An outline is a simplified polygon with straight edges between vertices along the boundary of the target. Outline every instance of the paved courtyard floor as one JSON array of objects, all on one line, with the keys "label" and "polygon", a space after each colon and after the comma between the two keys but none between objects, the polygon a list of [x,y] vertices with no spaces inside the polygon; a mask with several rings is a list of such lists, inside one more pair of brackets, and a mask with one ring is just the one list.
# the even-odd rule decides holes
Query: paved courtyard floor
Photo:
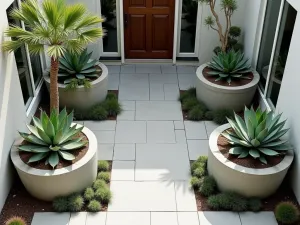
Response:
[{"label": "paved courtyard floor", "polygon": [[179,95],[179,90],[185,90],[194,85],[196,67],[188,66],[148,65],[128,65],[124,66],[108,66],[109,74],[109,90],[119,90],[119,100],[125,110],[117,117],[117,121],[84,121],[83,124],[94,132],[98,140],[98,160],[113,160],[111,183],[110,187],[113,194],[113,198],[107,212],[93,213],[36,213],[33,218],[32,225],[228,225],[277,225],[273,212],[250,213],[214,212],[197,212],[197,208],[194,193],[189,187],[190,171],[190,160],[195,160],[201,155],[206,155],[208,150],[208,137],[217,125],[210,121],[200,122],[183,121],[180,104],[177,100]]}]

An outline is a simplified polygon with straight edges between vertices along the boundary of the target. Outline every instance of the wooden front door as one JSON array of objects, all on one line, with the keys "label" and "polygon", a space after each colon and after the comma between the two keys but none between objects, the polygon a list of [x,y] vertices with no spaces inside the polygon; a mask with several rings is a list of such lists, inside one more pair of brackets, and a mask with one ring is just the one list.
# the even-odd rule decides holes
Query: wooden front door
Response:
[{"label": "wooden front door", "polygon": [[173,54],[174,17],[175,0],[124,0],[124,13],[125,47],[125,58],[146,59],[171,59]]}]

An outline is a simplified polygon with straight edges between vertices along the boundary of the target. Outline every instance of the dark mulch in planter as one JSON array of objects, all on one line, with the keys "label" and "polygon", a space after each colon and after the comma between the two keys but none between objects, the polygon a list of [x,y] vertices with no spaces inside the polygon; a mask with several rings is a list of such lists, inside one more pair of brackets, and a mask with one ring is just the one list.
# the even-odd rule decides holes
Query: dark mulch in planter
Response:
[{"label": "dark mulch in planter", "polygon": [[[54,212],[54,209],[52,207],[52,202],[48,202],[37,199],[31,196],[26,190],[19,178],[17,175],[14,183],[7,198],[3,208],[0,215],[0,224],[3,225],[10,217],[16,216],[23,217],[26,221],[28,225],[31,224],[33,217],[35,212]],[[107,211],[108,205],[102,205],[101,211]],[[112,165],[112,161],[109,161],[110,166],[109,167],[109,173],[111,174]],[[82,208],[82,212],[87,212],[86,207]],[[107,185],[110,186],[110,181]]]}]

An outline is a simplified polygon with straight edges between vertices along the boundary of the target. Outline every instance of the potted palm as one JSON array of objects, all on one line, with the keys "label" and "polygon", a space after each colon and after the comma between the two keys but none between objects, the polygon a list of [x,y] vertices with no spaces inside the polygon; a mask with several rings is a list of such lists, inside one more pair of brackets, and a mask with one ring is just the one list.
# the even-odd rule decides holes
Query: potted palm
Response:
[{"label": "potted palm", "polygon": [[262,111],[259,107],[257,110],[245,108],[244,119],[235,113],[234,120],[228,119],[229,124],[226,124],[215,129],[211,135],[209,141],[208,164],[208,171],[210,175],[214,177],[220,190],[225,191],[234,191],[244,196],[264,198],[269,196],[276,192],[285,177],[294,157],[293,148],[283,136],[288,132],[288,129],[284,129],[285,121],[280,120],[281,115],[276,115],[272,112]]},{"label": "potted palm", "polygon": [[252,70],[247,59],[244,59],[244,55],[239,51],[234,51],[237,49],[235,37],[240,36],[240,29],[236,27],[232,26],[231,19],[233,14],[238,8],[236,0],[221,0],[221,8],[224,13],[226,20],[223,27],[216,9],[217,0],[198,0],[202,3],[209,5],[212,16],[208,16],[205,20],[205,23],[208,27],[217,32],[221,45],[210,63],[201,65],[196,72],[196,88],[198,100],[204,102],[210,110],[225,109],[231,109],[235,111],[241,111],[245,105],[249,105],[253,99],[259,80],[259,75],[256,71]]},{"label": "potted palm", "polygon": [[[50,82],[50,104],[51,112],[50,117],[43,111],[40,118],[33,118],[33,126],[28,126],[30,133],[20,133],[21,138],[17,140],[11,151],[11,159],[26,189],[34,196],[40,199],[50,201],[54,198],[61,195],[67,195],[71,193],[81,191],[87,186],[91,185],[95,179],[97,174],[97,140],[95,136],[89,129],[81,127],[72,123],[73,117],[73,113],[69,114],[64,110],[60,113],[58,113],[59,108],[58,81],[59,60],[67,51],[76,54],[80,54],[85,48],[88,43],[97,39],[102,36],[102,29],[93,26],[103,22],[101,18],[87,13],[84,5],[80,4],[66,5],[64,1],[58,0],[44,0],[40,6],[36,0],[26,0],[21,2],[20,8],[12,10],[11,15],[14,19],[23,21],[28,28],[28,31],[16,26],[10,26],[5,34],[13,40],[4,42],[3,47],[4,50],[11,52],[23,45],[26,44],[31,54],[38,54],[44,51],[44,47],[47,47],[46,52],[51,57]],[[74,151],[74,155],[70,151]]]}]

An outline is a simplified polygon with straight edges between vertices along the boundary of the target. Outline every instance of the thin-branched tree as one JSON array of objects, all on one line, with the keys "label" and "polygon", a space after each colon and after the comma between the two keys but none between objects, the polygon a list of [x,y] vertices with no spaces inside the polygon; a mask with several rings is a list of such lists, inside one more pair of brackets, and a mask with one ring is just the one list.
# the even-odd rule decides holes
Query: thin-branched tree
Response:
[{"label": "thin-branched tree", "polygon": [[44,0],[40,6],[36,0],[26,0],[21,3],[20,8],[15,8],[10,12],[10,16],[14,19],[22,21],[28,29],[24,30],[23,28],[16,25],[12,25],[5,31],[5,35],[12,38],[12,39],[3,43],[2,49],[9,52],[14,51],[26,43],[31,54],[39,54],[45,51],[49,56],[51,60],[50,77],[50,108],[59,110],[59,99],[57,79],[59,66],[59,57],[62,57],[67,51],[78,55],[82,51],[83,51],[88,43],[94,42],[103,35],[102,29],[98,27],[98,24],[104,21],[100,17],[88,13],[86,7],[82,4],[67,5],[64,0]]},{"label": "thin-branched tree", "polygon": [[213,16],[208,16],[205,20],[205,25],[212,29],[218,33],[221,44],[221,49],[224,53],[227,50],[229,33],[231,26],[231,19],[233,14],[237,9],[237,1],[235,0],[221,0],[221,10],[224,12],[226,21],[225,26],[225,30],[223,27],[220,21],[220,19],[219,15],[216,10],[216,4],[217,0],[199,0],[199,2],[205,4],[209,5],[212,15]]}]

